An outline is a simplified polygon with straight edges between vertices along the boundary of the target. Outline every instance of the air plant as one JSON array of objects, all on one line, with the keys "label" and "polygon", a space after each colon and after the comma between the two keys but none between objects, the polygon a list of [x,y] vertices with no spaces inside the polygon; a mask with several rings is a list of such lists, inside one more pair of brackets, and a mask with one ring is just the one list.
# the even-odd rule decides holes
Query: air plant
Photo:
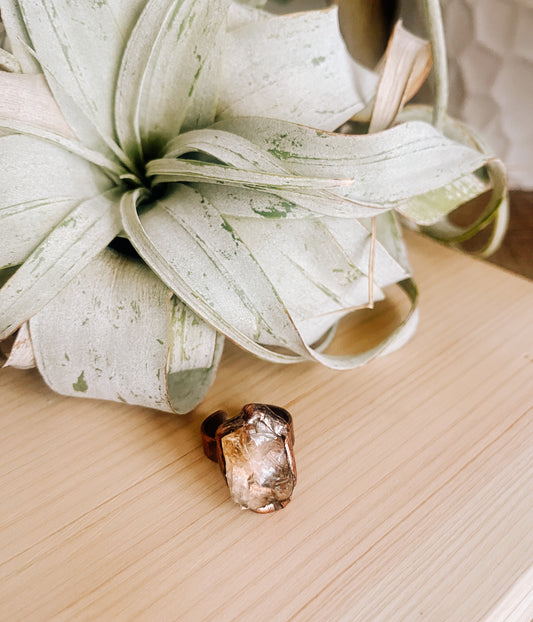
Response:
[{"label": "air plant", "polygon": [[[276,364],[312,360],[336,369],[354,368],[405,343],[416,325],[416,295],[398,218],[453,240],[464,234],[444,220],[456,207],[493,186],[494,197],[476,228],[494,219],[504,193],[500,164],[459,124],[446,118],[444,98],[437,102],[433,126],[424,108],[402,109],[429,72],[431,46],[397,25],[379,73],[364,68],[349,56],[338,28],[336,8],[275,17],[256,7],[227,0],[0,0],[0,9],[10,46],[0,54],[0,219],[0,283],[0,340],[19,331],[19,343],[27,343],[45,381],[60,393],[121,401],[184,413],[200,402],[214,378],[225,336],[252,353]],[[411,300],[411,312],[383,343],[367,352],[341,356],[325,352],[339,319],[384,297],[384,288],[397,283]],[[438,2],[427,0],[429,18],[442,93]],[[357,119],[366,134],[346,135],[333,132],[349,119]]]}]

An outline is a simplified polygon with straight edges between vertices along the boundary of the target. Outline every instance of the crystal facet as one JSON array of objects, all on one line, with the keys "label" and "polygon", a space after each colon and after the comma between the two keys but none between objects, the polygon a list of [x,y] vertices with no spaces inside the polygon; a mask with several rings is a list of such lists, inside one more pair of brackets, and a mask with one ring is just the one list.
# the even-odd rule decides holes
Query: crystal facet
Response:
[{"label": "crystal facet", "polygon": [[280,509],[289,502],[296,482],[296,473],[293,449],[293,435],[290,423],[281,415],[287,411],[261,404],[249,404],[243,408],[241,415],[223,424],[217,434],[224,463],[223,467],[231,496],[242,508],[264,513]]}]

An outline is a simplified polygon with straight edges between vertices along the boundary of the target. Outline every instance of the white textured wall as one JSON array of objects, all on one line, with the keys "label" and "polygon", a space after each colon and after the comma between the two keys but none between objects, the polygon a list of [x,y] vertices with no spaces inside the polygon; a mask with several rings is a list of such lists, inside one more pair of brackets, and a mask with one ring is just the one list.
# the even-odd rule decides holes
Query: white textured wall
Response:
[{"label": "white textured wall", "polygon": [[[447,40],[450,77],[450,113],[478,129],[497,154],[505,160],[508,169],[511,186],[515,188],[533,189],[533,0],[441,0]],[[419,32],[423,29],[420,7],[415,0],[404,0],[402,8],[407,26]]]}]

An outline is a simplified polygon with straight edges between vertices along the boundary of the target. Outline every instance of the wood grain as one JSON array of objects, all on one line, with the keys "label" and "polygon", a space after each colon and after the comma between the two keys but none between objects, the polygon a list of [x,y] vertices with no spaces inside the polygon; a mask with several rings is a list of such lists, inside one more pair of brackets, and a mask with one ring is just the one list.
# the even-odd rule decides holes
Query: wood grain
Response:
[{"label": "wood grain", "polygon": [[[421,326],[414,340],[400,351],[353,372],[333,372],[308,364],[286,367],[261,362],[228,345],[217,381],[199,409],[184,418],[122,405],[60,397],[47,390],[36,373],[4,370],[0,376],[1,402],[0,620],[221,620],[484,621],[530,622],[533,612],[533,283],[416,236],[410,235],[410,253],[421,292]],[[290,409],[294,417],[299,481],[289,507],[271,516],[242,512],[230,501],[218,467],[203,456],[198,429],[204,416],[221,407],[236,411],[250,400],[277,403]],[[398,309],[390,303],[380,304],[374,313],[365,312],[341,328],[342,345],[374,343],[389,323],[398,321]]]}]

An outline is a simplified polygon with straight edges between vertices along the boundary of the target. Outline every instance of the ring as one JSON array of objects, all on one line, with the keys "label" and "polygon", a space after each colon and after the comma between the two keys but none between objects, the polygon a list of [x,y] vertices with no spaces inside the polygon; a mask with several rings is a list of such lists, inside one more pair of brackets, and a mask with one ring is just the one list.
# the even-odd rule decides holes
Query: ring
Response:
[{"label": "ring", "polygon": [[219,465],[228,485],[232,499],[244,509],[249,509],[255,512],[266,513],[281,509],[289,503],[296,483],[296,467],[293,450],[294,434],[291,414],[286,410],[277,406],[252,403],[244,406],[238,416],[231,418],[222,410],[216,411],[204,420],[201,427],[202,442],[206,456]]}]

